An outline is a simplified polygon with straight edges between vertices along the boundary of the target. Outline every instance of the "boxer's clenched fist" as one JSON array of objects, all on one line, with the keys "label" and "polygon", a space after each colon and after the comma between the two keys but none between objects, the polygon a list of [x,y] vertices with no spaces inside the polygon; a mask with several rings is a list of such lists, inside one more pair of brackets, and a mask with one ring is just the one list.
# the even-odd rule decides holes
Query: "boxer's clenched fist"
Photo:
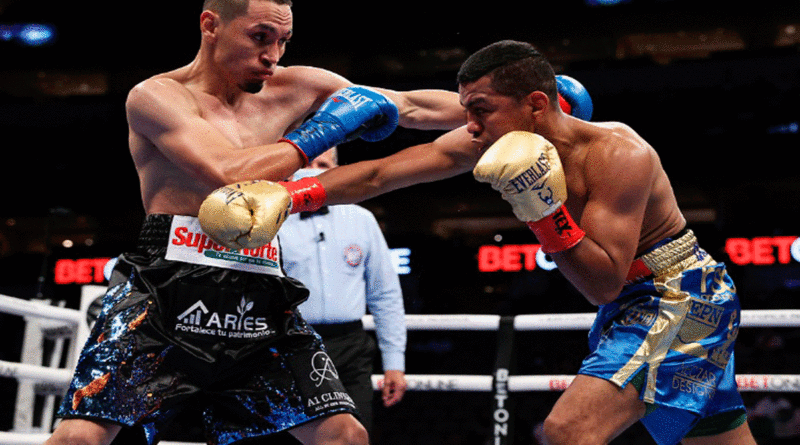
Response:
[{"label": "boxer's clenched fist", "polygon": [[563,169],[557,152],[554,146],[544,138],[536,134],[522,131],[515,131],[506,134],[499,139],[484,153],[474,169],[473,174],[478,181],[490,183],[493,188],[501,193],[502,197],[511,204],[516,217],[524,222],[538,220],[554,212],[566,200],[567,194]]},{"label": "boxer's clenched fist", "polygon": [[269,181],[247,181],[224,186],[214,191],[202,203],[198,216],[201,227],[215,242],[230,249],[236,250],[260,247],[272,241],[291,210],[291,196],[285,187],[277,183]]},{"label": "boxer's clenched fist", "polygon": [[332,147],[359,137],[369,142],[379,141],[392,134],[399,122],[399,112],[396,105],[388,98],[377,91],[361,86],[351,86],[337,91],[322,104],[313,117],[306,121],[298,128],[285,136],[281,141],[290,143],[297,148],[305,159],[306,164]]},{"label": "boxer's clenched fist", "polygon": [[564,75],[556,75],[557,88],[561,107],[564,112],[580,119],[588,121],[591,120],[593,109],[593,102],[588,92],[584,86],[574,78]]},{"label": "boxer's clenched fist", "polygon": [[556,148],[546,139],[539,135],[523,131],[512,131],[499,138],[482,156],[472,172],[478,181],[490,183],[511,206],[516,217],[527,224],[539,240],[545,253],[559,252],[574,247],[586,234],[575,223],[563,205],[567,198],[567,189],[564,171]]}]

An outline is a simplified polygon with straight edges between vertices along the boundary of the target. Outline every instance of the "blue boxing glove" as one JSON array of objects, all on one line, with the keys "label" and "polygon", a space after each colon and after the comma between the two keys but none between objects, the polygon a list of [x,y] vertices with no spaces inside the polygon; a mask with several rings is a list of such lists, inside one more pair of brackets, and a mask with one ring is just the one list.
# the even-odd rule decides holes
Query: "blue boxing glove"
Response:
[{"label": "blue boxing glove", "polygon": [[359,137],[370,142],[379,141],[389,136],[397,127],[399,120],[399,112],[395,104],[385,96],[373,90],[359,86],[352,86],[337,91],[324,102],[312,118],[303,123],[300,127],[284,136],[280,141],[292,143],[305,158],[306,164],[316,157],[334,146],[353,140]]},{"label": "blue boxing glove", "polygon": [[593,105],[592,100],[588,92],[582,84],[575,79],[571,77],[563,75],[557,75],[556,78],[558,92],[560,96],[566,103],[561,103],[562,110],[573,116],[583,120],[591,120],[593,109]]}]

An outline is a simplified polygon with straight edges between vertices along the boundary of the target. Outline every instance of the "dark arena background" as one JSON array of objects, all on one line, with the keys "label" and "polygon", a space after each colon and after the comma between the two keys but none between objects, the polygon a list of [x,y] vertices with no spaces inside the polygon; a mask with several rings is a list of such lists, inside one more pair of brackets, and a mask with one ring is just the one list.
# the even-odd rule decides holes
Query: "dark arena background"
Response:
[{"label": "dark arena background", "polygon": [[[294,0],[294,36],[281,64],[319,66],[336,72],[356,83],[397,89],[440,88],[454,91],[457,68],[470,53],[499,39],[530,41],[545,53],[559,72],[583,82],[594,100],[594,121],[622,121],[637,130],[659,153],[690,224],[707,250],[718,260],[727,262],[745,310],[800,308],[800,157],[800,1],[597,0],[521,1],[335,2]],[[76,308],[83,284],[104,284],[100,270],[105,260],[133,247],[144,214],[138,192],[138,181],[128,149],[124,102],[128,90],[146,77],[190,63],[198,49],[201,1],[84,2],[0,0],[0,145],[3,149],[0,219],[0,294],[26,300],[49,299]],[[593,312],[591,307],[542,256],[535,262],[529,247],[537,241],[494,191],[465,174],[448,180],[410,187],[361,203],[377,215],[390,246],[408,260],[401,276],[407,314],[476,314],[507,315]],[[376,405],[375,444],[427,444],[464,445],[496,443],[493,393],[412,388],[398,406],[388,409]],[[497,360],[497,332],[409,331],[406,373],[491,375]],[[587,351],[585,330],[518,332],[515,338],[514,372],[523,375],[573,375]],[[800,369],[800,330],[780,328],[741,329],[736,354],[738,374],[797,374]],[[788,392],[744,391],[753,429],[762,444],[795,443],[800,439],[800,382],[793,381]],[[515,444],[537,444],[537,429],[560,392],[513,392],[513,439]],[[386,141],[371,144],[354,142],[340,146],[342,164],[382,156],[438,136],[438,132],[399,130]],[[19,363],[25,323],[20,317],[0,313],[0,360]],[[12,431],[18,381],[0,376],[0,431]],[[651,440],[638,424],[614,444],[652,444]],[[196,424],[189,421],[168,440],[197,442]]]}]

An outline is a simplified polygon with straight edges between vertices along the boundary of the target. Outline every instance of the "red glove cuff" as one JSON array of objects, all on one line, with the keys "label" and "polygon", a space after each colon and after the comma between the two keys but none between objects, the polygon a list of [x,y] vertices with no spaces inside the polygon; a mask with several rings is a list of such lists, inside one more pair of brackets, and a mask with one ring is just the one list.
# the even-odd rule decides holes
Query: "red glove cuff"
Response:
[{"label": "red glove cuff", "polygon": [[562,206],[552,214],[537,221],[531,221],[527,222],[528,227],[531,229],[541,244],[541,250],[545,253],[554,253],[563,251],[571,248],[578,244],[585,236],[585,232],[577,225],[566,209]]},{"label": "red glove cuff", "polygon": [[324,205],[327,198],[326,192],[319,180],[315,177],[308,177],[290,182],[281,182],[280,184],[286,188],[289,193],[292,200],[292,205],[290,213],[307,212],[312,212],[317,210]]},{"label": "red glove cuff", "polygon": [[302,167],[307,167],[310,161],[308,157],[304,151],[294,142],[286,138],[282,138],[277,141],[287,143],[293,146],[298,152],[303,160],[303,164]]}]

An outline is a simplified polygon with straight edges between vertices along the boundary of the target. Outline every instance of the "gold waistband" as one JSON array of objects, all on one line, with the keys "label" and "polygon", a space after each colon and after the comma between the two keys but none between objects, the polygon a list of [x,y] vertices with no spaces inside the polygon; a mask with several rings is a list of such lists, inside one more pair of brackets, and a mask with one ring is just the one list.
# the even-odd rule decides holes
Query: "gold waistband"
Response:
[{"label": "gold waistband", "polygon": [[715,263],[713,259],[699,247],[696,237],[692,230],[687,229],[683,235],[642,255],[635,260],[628,278],[628,282],[647,277],[660,277],[684,270]]}]

